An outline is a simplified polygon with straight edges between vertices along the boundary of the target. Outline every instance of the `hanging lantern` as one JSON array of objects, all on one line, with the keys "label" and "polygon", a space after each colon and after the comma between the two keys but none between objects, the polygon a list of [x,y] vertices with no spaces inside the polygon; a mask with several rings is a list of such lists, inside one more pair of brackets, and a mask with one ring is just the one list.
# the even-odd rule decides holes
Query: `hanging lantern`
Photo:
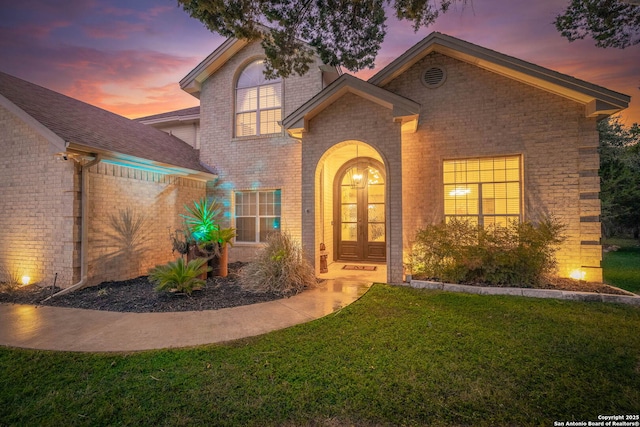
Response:
[{"label": "hanging lantern", "polygon": [[355,166],[350,169],[348,173],[350,182],[350,187],[354,189],[362,189],[365,187],[365,183],[364,170],[360,166],[360,162],[358,150],[358,146],[356,143],[356,162]]}]

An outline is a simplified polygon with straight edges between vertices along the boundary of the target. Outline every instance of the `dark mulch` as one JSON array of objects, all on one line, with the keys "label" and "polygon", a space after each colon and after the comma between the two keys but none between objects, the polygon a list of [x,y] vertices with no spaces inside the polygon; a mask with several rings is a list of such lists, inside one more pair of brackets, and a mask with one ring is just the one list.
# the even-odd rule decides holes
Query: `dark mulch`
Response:
[{"label": "dark mulch", "polygon": [[34,285],[0,292],[0,302],[77,308],[124,312],[167,312],[212,310],[270,301],[283,298],[280,294],[250,292],[242,289],[237,283],[237,271],[242,263],[236,263],[229,266],[230,275],[226,278],[216,277],[208,278],[206,285],[200,290],[194,291],[190,296],[182,293],[158,292],[153,284],[144,276],[124,281],[106,282],[96,286],[86,288],[41,302],[53,293],[51,287],[44,288]]}]

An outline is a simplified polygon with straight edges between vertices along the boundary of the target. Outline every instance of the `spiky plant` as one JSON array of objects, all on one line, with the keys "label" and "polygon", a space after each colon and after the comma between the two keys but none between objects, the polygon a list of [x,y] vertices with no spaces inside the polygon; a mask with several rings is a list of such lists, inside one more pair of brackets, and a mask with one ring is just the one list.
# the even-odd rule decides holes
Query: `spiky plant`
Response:
[{"label": "spiky plant", "polygon": [[192,207],[185,205],[186,214],[181,214],[186,224],[191,235],[198,244],[205,243],[209,243],[216,240],[216,236],[219,226],[216,222],[216,218],[220,215],[222,206],[215,200],[210,201],[202,197],[199,201],[195,201]]},{"label": "spiky plant", "polygon": [[283,295],[290,295],[299,293],[306,287],[311,287],[316,283],[315,272],[313,267],[304,255],[301,245],[286,232],[274,232],[268,236],[266,246],[259,251],[255,260],[251,262],[240,271],[240,283],[246,289],[257,292],[271,292]]},{"label": "spiky plant", "polygon": [[207,264],[207,258],[197,258],[192,260],[187,263],[181,257],[176,260],[164,265],[157,266],[149,271],[149,279],[157,285],[155,290],[162,291],[168,291],[174,289],[179,292],[183,292],[190,295],[195,288],[203,286],[206,282],[199,277],[212,269]]}]

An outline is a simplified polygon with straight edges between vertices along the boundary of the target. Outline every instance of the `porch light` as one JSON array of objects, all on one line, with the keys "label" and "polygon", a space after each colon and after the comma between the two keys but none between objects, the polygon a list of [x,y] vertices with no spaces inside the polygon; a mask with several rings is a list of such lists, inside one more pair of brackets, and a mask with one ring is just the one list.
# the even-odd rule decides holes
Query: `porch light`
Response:
[{"label": "porch light", "polygon": [[29,285],[30,281],[30,277],[25,275],[26,276],[22,276],[21,281],[22,285],[25,286]]}]

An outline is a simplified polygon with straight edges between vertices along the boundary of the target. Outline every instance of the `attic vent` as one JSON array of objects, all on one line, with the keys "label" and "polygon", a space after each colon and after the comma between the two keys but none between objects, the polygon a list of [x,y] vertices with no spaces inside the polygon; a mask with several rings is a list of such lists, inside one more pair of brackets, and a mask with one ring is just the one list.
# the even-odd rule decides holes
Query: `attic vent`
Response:
[{"label": "attic vent", "polygon": [[432,67],[426,70],[423,75],[422,82],[426,87],[431,88],[436,88],[442,85],[446,79],[446,72],[443,67],[435,66],[437,67]]}]

